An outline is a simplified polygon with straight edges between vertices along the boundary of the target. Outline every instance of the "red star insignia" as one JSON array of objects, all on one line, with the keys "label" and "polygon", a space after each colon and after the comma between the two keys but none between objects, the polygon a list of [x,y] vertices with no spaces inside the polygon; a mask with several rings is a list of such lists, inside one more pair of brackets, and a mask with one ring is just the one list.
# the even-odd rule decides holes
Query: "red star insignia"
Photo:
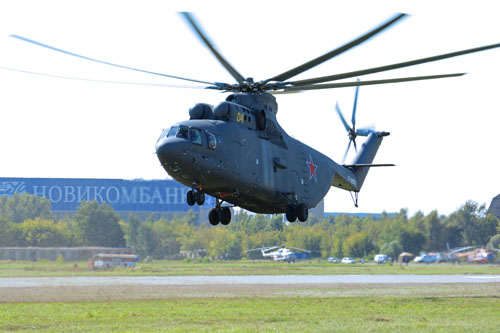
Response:
[{"label": "red star insignia", "polygon": [[317,182],[316,175],[316,173],[317,165],[315,165],[312,159],[311,154],[310,156],[310,160],[306,162],[310,170],[310,175],[309,179],[311,179],[313,176]]}]

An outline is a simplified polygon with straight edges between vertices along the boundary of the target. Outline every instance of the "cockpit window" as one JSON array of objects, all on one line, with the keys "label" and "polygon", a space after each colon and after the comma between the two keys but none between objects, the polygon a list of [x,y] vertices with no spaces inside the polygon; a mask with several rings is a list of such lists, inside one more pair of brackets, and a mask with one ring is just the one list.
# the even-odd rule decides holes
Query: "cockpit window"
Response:
[{"label": "cockpit window", "polygon": [[176,136],[177,132],[179,128],[178,126],[173,126],[169,129],[167,137],[172,137]]},{"label": "cockpit window", "polygon": [[208,143],[208,147],[212,149],[216,149],[217,144],[217,140],[215,136],[215,135],[212,134],[208,132],[206,132],[207,136]]},{"label": "cockpit window", "polygon": [[195,143],[201,145],[202,143],[201,135],[201,131],[199,129],[191,128],[189,130],[189,134],[190,142]]},{"label": "cockpit window", "polygon": [[158,142],[166,136],[167,136],[168,130],[166,129],[164,129],[161,134],[157,141]]},{"label": "cockpit window", "polygon": [[179,128],[176,134],[176,137],[186,139],[188,139],[188,127],[183,126],[179,126]]}]

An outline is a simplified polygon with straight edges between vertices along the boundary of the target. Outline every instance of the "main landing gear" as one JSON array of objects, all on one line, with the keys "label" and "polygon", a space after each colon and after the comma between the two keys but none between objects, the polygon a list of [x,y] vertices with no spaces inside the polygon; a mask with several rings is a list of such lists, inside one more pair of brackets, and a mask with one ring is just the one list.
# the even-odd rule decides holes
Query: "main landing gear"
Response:
[{"label": "main landing gear", "polygon": [[210,224],[215,226],[215,225],[219,224],[219,222],[224,225],[228,225],[231,221],[231,212],[229,208],[230,207],[221,207],[222,201],[218,199],[216,199],[216,207],[215,207],[210,210],[209,215],[208,214]]},{"label": "main landing gear", "polygon": [[285,214],[288,221],[291,222],[295,222],[297,218],[298,218],[300,222],[304,222],[307,221],[308,217],[308,211],[307,206],[303,203],[298,203],[300,204],[296,204],[292,205],[292,204],[287,205]]}]

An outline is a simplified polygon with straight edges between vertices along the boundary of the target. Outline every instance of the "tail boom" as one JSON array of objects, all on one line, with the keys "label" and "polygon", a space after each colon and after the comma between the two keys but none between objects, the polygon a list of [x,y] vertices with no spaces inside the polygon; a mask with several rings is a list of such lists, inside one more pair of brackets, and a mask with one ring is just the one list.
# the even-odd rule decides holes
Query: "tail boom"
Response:
[{"label": "tail boom", "polygon": [[354,192],[359,192],[362,186],[370,168],[372,167],[385,166],[395,166],[392,164],[372,164],[372,163],[384,137],[390,134],[386,132],[376,132],[370,134],[366,140],[350,165],[338,166],[335,171],[335,175],[332,184],[335,187]]}]

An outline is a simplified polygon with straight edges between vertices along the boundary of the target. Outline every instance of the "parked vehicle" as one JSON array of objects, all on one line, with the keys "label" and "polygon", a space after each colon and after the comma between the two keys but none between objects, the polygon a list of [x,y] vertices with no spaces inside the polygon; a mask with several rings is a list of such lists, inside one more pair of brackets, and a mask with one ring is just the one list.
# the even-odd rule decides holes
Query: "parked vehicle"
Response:
[{"label": "parked vehicle", "polygon": [[349,257],[344,257],[341,262],[344,264],[355,264],[356,262],[355,260]]},{"label": "parked vehicle", "polygon": [[430,255],[426,253],[416,257],[414,260],[415,263],[432,263],[436,262],[437,258],[436,255]]},{"label": "parked vehicle", "polygon": [[328,262],[335,263],[340,263],[340,259],[339,259],[335,257],[329,257],[328,260]]},{"label": "parked vehicle", "polygon": [[382,254],[376,254],[374,258],[375,263],[380,264],[384,264],[389,261],[389,259],[388,255]]}]

